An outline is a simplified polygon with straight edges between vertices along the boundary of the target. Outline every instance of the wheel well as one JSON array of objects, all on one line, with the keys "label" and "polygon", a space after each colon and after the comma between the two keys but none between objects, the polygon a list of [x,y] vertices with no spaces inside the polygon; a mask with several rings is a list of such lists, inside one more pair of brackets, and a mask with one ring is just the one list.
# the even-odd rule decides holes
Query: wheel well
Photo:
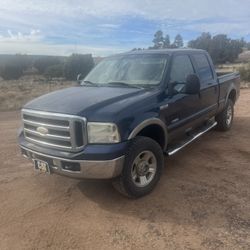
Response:
[{"label": "wheel well", "polygon": [[236,92],[233,88],[233,90],[231,90],[230,95],[229,93],[228,99],[232,100],[234,104],[236,100]]},{"label": "wheel well", "polygon": [[165,145],[165,133],[163,129],[163,128],[158,125],[152,124],[142,129],[137,135],[138,136],[143,136],[148,137],[154,140],[164,149]]}]

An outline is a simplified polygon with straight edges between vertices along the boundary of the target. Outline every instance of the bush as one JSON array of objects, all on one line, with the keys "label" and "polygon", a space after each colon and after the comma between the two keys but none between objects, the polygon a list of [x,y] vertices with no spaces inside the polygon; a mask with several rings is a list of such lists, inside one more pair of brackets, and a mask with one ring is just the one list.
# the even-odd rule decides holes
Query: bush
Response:
[{"label": "bush", "polygon": [[56,64],[58,65],[53,65],[46,68],[48,69],[46,69],[44,74],[46,78],[50,79],[56,77],[63,77],[64,73],[63,70],[64,72],[64,65],[62,64]]},{"label": "bush", "polygon": [[238,69],[240,74],[241,80],[248,82],[250,82],[250,64],[249,64],[245,66],[243,66]]},{"label": "bush", "polygon": [[3,79],[8,80],[15,80],[20,78],[23,74],[23,73],[27,68],[31,66],[31,61],[27,55],[23,55],[18,54],[14,55],[3,55],[1,56],[0,67],[0,75]]},{"label": "bush", "polygon": [[214,62],[216,64],[224,63],[229,62],[233,62],[237,59],[239,55],[243,50],[245,43],[243,39],[236,39],[238,40],[232,39],[227,37],[227,35],[221,34],[216,35],[212,37],[210,33],[202,33],[197,39],[189,41],[188,46],[188,47],[192,48],[201,49],[208,51]]},{"label": "bush", "polygon": [[0,72],[1,77],[5,80],[16,80],[20,78],[23,74],[23,70],[21,65],[9,64],[4,66],[3,66]]},{"label": "bush", "polygon": [[60,63],[60,59],[58,57],[50,56],[43,56],[39,57],[34,63],[34,66],[38,71],[40,74],[44,74],[47,68],[53,65],[58,65]]},{"label": "bush", "polygon": [[81,74],[83,78],[84,77],[85,77],[93,67],[94,65],[94,61],[91,54],[85,54],[87,55],[79,54],[72,54],[71,56],[67,58],[64,69],[64,75],[66,79],[71,80],[76,80],[78,74]]}]

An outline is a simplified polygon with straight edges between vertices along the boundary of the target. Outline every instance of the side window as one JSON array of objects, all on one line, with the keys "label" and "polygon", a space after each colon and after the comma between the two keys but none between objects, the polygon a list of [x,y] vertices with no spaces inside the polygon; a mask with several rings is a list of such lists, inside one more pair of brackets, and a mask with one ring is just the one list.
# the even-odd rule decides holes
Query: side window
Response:
[{"label": "side window", "polygon": [[173,82],[184,83],[186,82],[186,78],[189,74],[193,74],[194,72],[194,70],[191,62],[189,56],[185,55],[178,55],[174,57],[170,74],[170,81]]},{"label": "side window", "polygon": [[213,74],[208,60],[206,55],[202,54],[196,54],[194,55],[193,56],[194,60],[197,66],[197,70],[200,78],[202,82],[207,81],[213,79]]}]

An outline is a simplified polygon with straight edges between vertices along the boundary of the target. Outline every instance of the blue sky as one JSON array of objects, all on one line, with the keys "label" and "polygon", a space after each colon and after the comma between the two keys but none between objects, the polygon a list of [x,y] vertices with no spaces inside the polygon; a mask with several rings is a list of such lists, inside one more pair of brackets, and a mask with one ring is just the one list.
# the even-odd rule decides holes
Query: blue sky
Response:
[{"label": "blue sky", "polygon": [[169,33],[172,40],[180,32],[185,42],[198,36],[203,32],[209,32],[213,34],[224,33],[233,38],[239,38],[243,37],[250,42],[250,0],[172,0],[81,0],[46,0],[40,1],[36,0],[1,0],[0,5],[0,53],[50,54],[55,55],[68,55],[72,53],[91,53],[98,57],[129,50],[135,47],[147,47],[152,45],[153,34],[160,28],[165,34]]}]

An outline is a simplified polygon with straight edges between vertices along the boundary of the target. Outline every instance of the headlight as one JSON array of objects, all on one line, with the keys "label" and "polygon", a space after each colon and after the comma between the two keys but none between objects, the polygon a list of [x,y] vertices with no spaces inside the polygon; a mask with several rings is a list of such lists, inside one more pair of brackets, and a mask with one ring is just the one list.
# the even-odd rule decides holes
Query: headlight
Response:
[{"label": "headlight", "polygon": [[88,142],[91,143],[116,143],[120,142],[120,136],[116,124],[112,123],[105,123],[93,122],[89,122],[87,123],[88,137]]}]

